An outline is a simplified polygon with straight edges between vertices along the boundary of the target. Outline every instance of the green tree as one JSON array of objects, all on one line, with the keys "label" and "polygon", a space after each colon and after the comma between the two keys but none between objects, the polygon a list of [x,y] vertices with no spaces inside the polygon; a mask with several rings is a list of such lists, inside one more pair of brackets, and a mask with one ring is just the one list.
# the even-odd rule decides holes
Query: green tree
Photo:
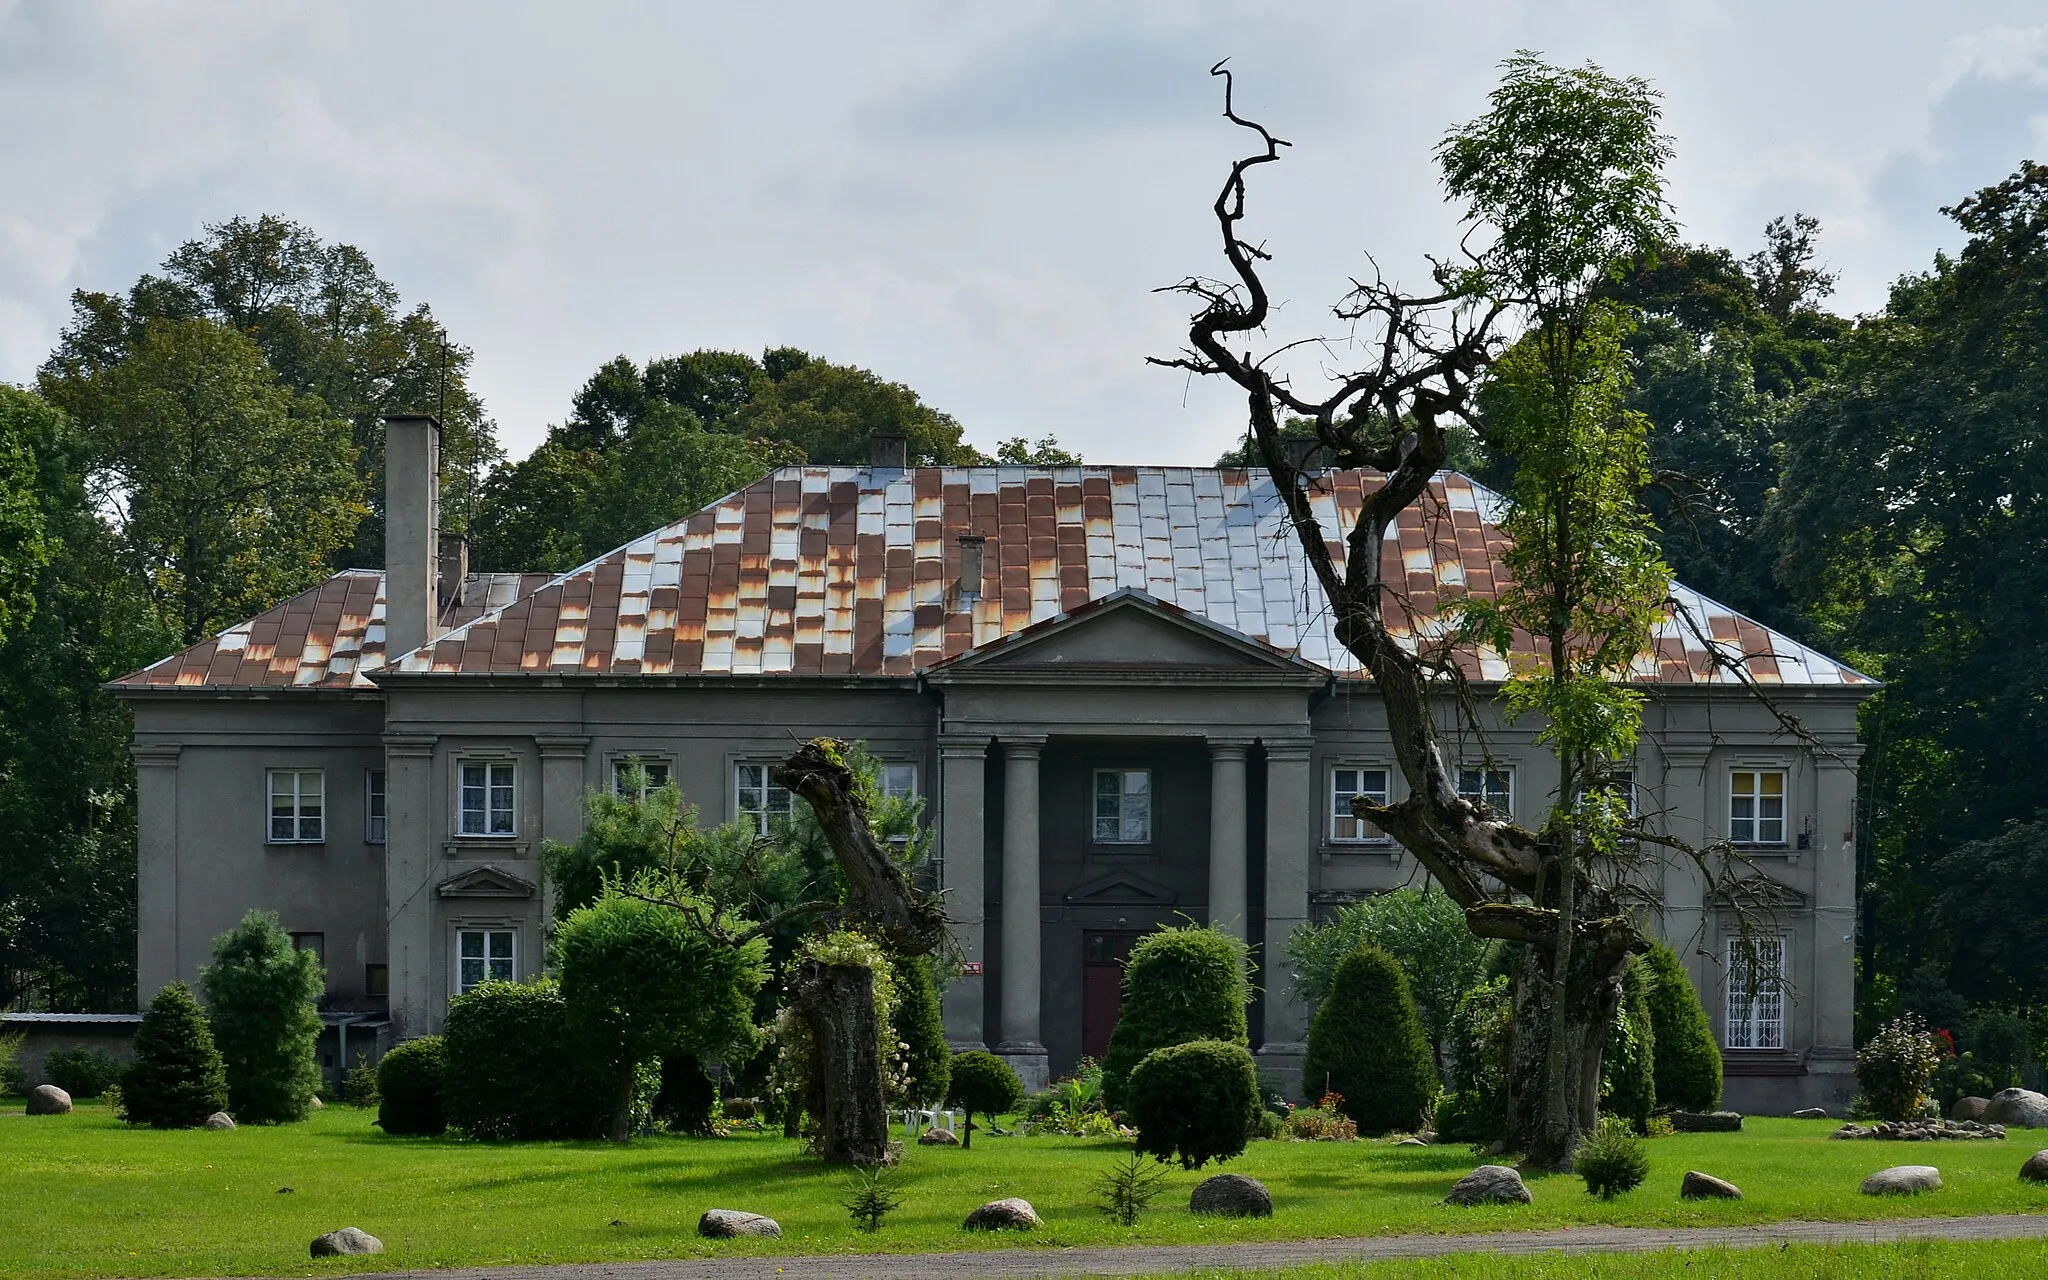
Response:
[{"label": "green tree", "polygon": [[1641,960],[1649,979],[1646,995],[1654,1040],[1654,1091],[1658,1106],[1707,1113],[1719,1108],[1722,1089],[1722,1057],[1698,993],[1677,953],[1666,944],[1656,943]]},{"label": "green tree", "polygon": [[1646,1133],[1652,1112],[1660,1105],[1655,1086],[1658,1047],[1649,996],[1653,978],[1642,956],[1635,956],[1623,974],[1622,995],[1610,1019],[1602,1065],[1601,1110],[1629,1121],[1637,1133]]},{"label": "green tree", "polygon": [[170,983],[155,995],[136,1033],[133,1060],[122,1080],[123,1107],[128,1121],[161,1129],[198,1127],[210,1116],[228,1107],[229,1095],[226,1072],[205,1017],[185,983]]},{"label": "green tree", "polygon": [[1134,1149],[1162,1161],[1177,1160],[1184,1169],[1198,1169],[1211,1160],[1221,1162],[1242,1154],[1261,1111],[1255,1065],[1244,1044],[1203,1038],[1161,1047],[1147,1055],[1132,1071],[1127,1085],[1129,1114],[1137,1131]]},{"label": "green tree", "polygon": [[1284,952],[1294,968],[1297,993],[1310,1004],[1319,1004],[1331,989],[1340,965],[1363,944],[1385,949],[1401,966],[1425,1031],[1438,1059],[1442,1059],[1458,1001],[1484,978],[1490,944],[1470,931],[1462,909],[1444,893],[1405,887],[1343,907],[1320,926],[1301,926],[1288,938]]},{"label": "green tree", "polygon": [[968,1051],[954,1056],[949,1074],[948,1103],[964,1109],[963,1146],[970,1147],[974,1129],[973,1116],[977,1111],[992,1119],[1021,1105],[1025,1095],[1023,1084],[1014,1069],[1002,1059],[985,1051]]},{"label": "green tree", "polygon": [[1126,1085],[1137,1064],[1157,1049],[1194,1040],[1217,1040],[1241,1045],[1249,1043],[1245,1010],[1249,992],[1247,949],[1242,942],[1214,928],[1192,926],[1157,930],[1134,942],[1125,966],[1122,1011],[1110,1040],[1103,1067],[1103,1096],[1109,1110],[1124,1109]]},{"label": "green tree", "polygon": [[274,912],[247,912],[237,927],[213,940],[213,962],[201,969],[200,981],[206,997],[213,1038],[226,1066],[231,1112],[243,1123],[275,1123],[302,1120],[308,1113],[322,1078],[313,1055],[322,1026],[316,1003],[325,990],[325,975],[315,954],[295,949]]},{"label": "green tree", "polygon": [[1357,947],[1340,965],[1311,1027],[1303,1067],[1303,1089],[1312,1095],[1332,1091],[1342,1096],[1342,1112],[1356,1122],[1361,1134],[1419,1130],[1440,1085],[1434,1054],[1423,1031],[1405,974],[1391,953],[1370,945]]},{"label": "green tree", "polygon": [[365,511],[348,425],[313,397],[297,395],[279,382],[252,341],[209,319],[147,321],[129,352],[109,366],[44,378],[44,393],[70,413],[93,450],[92,495],[113,520],[120,558],[167,628],[189,645],[327,577],[330,558],[349,541]]},{"label": "green tree", "polygon": [[952,1056],[946,1040],[939,990],[932,973],[935,961],[930,957],[895,958],[894,967],[898,1000],[894,1027],[903,1046],[908,1082],[902,1092],[905,1101],[927,1106],[945,1098],[949,1086]]},{"label": "green tree", "polygon": [[1082,462],[1080,456],[1061,447],[1054,436],[1048,434],[1034,443],[1021,436],[998,442],[995,462],[1007,465],[1026,465],[1048,467],[1080,466]]},{"label": "green tree", "polygon": [[[0,643],[24,628],[35,607],[35,588],[42,570],[50,563],[52,553],[37,485],[37,469],[31,449],[30,428],[23,413],[12,405],[0,413]],[[10,387],[0,386],[0,394],[12,398],[20,394]]]}]

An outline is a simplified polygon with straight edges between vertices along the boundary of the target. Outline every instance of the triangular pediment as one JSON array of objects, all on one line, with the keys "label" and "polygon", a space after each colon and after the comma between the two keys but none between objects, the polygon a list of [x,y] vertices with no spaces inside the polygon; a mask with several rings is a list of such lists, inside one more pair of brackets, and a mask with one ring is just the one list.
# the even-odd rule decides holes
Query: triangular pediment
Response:
[{"label": "triangular pediment", "polygon": [[1083,882],[1064,894],[1065,903],[1074,906],[1121,906],[1170,908],[1176,905],[1177,897],[1171,889],[1126,870],[1115,870]]},{"label": "triangular pediment", "polygon": [[1124,590],[968,653],[945,665],[944,670],[985,672],[1116,671],[1142,672],[1205,671],[1273,672],[1299,675],[1315,671],[1311,666],[1256,639],[1162,602],[1136,590]]},{"label": "triangular pediment", "polygon": [[442,898],[490,898],[499,899],[514,898],[525,899],[533,897],[537,890],[536,884],[493,866],[486,865],[459,874],[441,882],[436,887],[437,895]]}]

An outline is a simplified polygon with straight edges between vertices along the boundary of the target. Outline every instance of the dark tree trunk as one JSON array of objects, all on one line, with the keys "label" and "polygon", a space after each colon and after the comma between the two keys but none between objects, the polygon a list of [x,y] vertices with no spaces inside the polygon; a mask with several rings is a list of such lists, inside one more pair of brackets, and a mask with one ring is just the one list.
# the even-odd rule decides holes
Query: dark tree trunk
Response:
[{"label": "dark tree trunk", "polygon": [[[1504,1057],[1508,1097],[1508,1131],[1504,1136],[1509,1149],[1523,1153],[1523,1168],[1562,1172],[1570,1168],[1579,1139],[1598,1124],[1605,1045],[1610,1024],[1621,997],[1621,978],[1629,953],[1605,961],[1582,942],[1575,950],[1564,987],[1563,1026],[1559,1027],[1553,999],[1557,986],[1549,952],[1525,946],[1512,975],[1514,1010]],[[1553,1037],[1562,1035],[1564,1076],[1561,1089],[1550,1091]]]},{"label": "dark tree trunk", "polygon": [[804,960],[791,987],[792,1002],[809,1033],[811,1044],[807,1105],[816,1134],[817,1153],[828,1163],[879,1164],[888,1160],[888,1120],[871,970],[863,967],[825,964]]}]

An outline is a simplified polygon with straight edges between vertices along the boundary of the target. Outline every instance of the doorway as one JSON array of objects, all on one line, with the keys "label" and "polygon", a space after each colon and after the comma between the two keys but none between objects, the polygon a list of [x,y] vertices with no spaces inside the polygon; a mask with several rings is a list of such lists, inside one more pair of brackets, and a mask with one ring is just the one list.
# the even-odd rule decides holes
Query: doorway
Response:
[{"label": "doorway", "polygon": [[1139,933],[1124,931],[1085,931],[1084,935],[1082,1051],[1085,1056],[1099,1062],[1106,1057],[1110,1038],[1121,1014],[1124,964]]}]

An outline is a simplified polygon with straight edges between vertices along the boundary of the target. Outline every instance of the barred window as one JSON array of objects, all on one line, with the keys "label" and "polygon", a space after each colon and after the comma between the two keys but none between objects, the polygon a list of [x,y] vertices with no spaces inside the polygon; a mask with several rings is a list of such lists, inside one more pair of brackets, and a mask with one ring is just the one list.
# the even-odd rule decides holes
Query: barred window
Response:
[{"label": "barred window", "polygon": [[1780,1049],[1784,1047],[1786,938],[1781,936],[1748,939],[1730,938],[1727,944],[1727,996],[1724,1045],[1731,1049]]}]

